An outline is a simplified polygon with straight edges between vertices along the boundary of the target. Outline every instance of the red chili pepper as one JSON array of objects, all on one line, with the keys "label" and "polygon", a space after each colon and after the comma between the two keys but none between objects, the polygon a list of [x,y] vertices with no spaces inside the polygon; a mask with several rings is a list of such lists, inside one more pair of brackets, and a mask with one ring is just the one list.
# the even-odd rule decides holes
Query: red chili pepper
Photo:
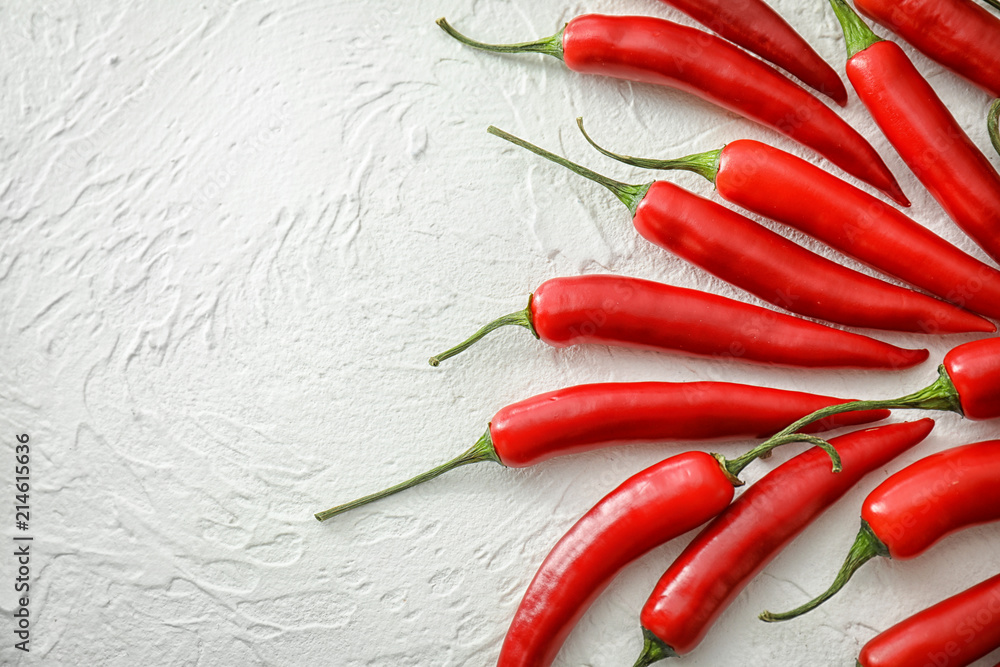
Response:
[{"label": "red chili pepper", "polygon": [[1000,417],[1000,338],[988,338],[959,345],[947,353],[938,369],[939,378],[928,387],[899,398],[884,400],[862,400],[822,409],[797,421],[773,437],[778,438],[789,434],[820,419],[854,409],[866,410],[879,409],[909,409],[951,411],[972,420],[986,420]]},{"label": "red chili pepper", "polygon": [[1000,440],[992,440],[954,448],[931,455],[892,475],[865,499],[861,513],[862,526],[846,561],[829,589],[811,601],[791,611],[778,614],[763,612],[761,619],[769,622],[788,620],[814,609],[837,593],[862,565],[877,556],[903,560],[914,558],[948,535],[964,528],[1000,520]]},{"label": "red chili pepper", "polygon": [[863,647],[858,660],[859,667],[905,667],[909,665],[934,665],[938,667],[964,667],[1000,647],[1000,574],[926,609],[904,620],[876,636]]},{"label": "red chili pepper", "polygon": [[[485,434],[468,450],[454,459],[428,472],[385,490],[316,514],[320,521],[411,487],[463,465],[491,461],[507,467],[528,467],[557,456],[592,450],[618,444],[680,440],[712,440],[768,437],[802,415],[845,399],[747,385],[716,382],[667,383],[662,382],[606,383],[575,386],[535,396],[502,408],[492,419]],[[865,423],[885,418],[887,411],[853,413],[844,419],[822,423],[818,428],[823,430],[842,425]]]},{"label": "red chili pepper", "polygon": [[905,350],[886,343],[713,294],[639,279],[608,275],[589,275],[554,279],[544,282],[529,298],[527,308],[489,322],[466,341],[430,359],[432,366],[465,350],[488,333],[504,325],[520,325],[554,348],[588,343],[675,351],[718,358],[803,367],[908,368],[927,359],[927,350]]},{"label": "red chili pepper", "polygon": [[1000,19],[970,0],[856,0],[855,4],[860,12],[896,33],[923,53],[995,96],[1000,96],[1000,30]]},{"label": "red chili pepper", "polygon": [[772,128],[813,149],[847,172],[875,186],[903,205],[909,203],[891,172],[871,145],[831,109],[769,65],[749,55],[723,39],[699,30],[653,17],[585,15],[573,19],[556,35],[533,42],[510,45],[491,45],[472,40],[457,32],[442,18],[437,24],[460,42],[479,49],[509,53],[536,52],[561,58],[570,70],[671,87],[696,95],[721,107]]},{"label": "red chili pepper", "polygon": [[924,439],[934,427],[934,420],[924,419],[916,422],[889,425],[848,434],[830,441],[841,457],[843,472],[832,474],[821,450],[811,449],[778,467],[752,486],[725,511],[700,532],[662,576],[643,608],[640,617],[644,639],[644,649],[634,667],[646,666],[662,659],[687,654],[700,643],[718,617],[754,577],[790,542],[868,473],[883,466]]},{"label": "red chili pepper", "polygon": [[592,140],[583,129],[582,119],[577,118],[578,124],[586,139],[603,154],[630,165],[651,169],[683,169],[699,173],[715,184],[720,197],[758,214],[795,228],[876,269],[958,305],[994,318],[1000,318],[1000,272],[949,243],[895,208],[798,157],[760,142],[749,140],[732,141],[721,149],[670,160],[657,160],[619,155],[605,149]]},{"label": "red chili pepper", "polygon": [[[520,603],[502,646],[497,667],[545,667],[551,664],[571,630],[590,605],[624,567],[652,549],[702,524],[721,513],[732,501],[735,487],[744,484],[737,475],[751,462],[768,452],[756,449],[730,462],[717,453],[689,452],[673,456],[634,475],[601,500],[576,523],[555,546],[539,568]],[[817,440],[834,460],[834,469],[839,470],[839,457],[827,442]],[[830,462],[824,463],[829,474]]]},{"label": "red chili pepper", "polygon": [[726,39],[760,56],[766,60],[786,70],[811,87],[834,99],[841,106],[846,105],[848,98],[845,86],[833,68],[823,60],[807,42],[774,10],[762,0],[663,0]]},{"label": "red chili pepper", "polygon": [[928,333],[956,333],[962,331],[995,331],[995,326],[982,318],[939,300],[877,279],[847,268],[808,250],[751,220],[714,202],[696,195],[665,181],[636,185],[623,184],[598,174],[491,126],[490,132],[565,167],[606,187],[633,212],[633,224],[643,237],[730,283],[782,308],[803,315],[850,326]]},{"label": "red chili pepper", "polygon": [[874,120],[908,166],[959,227],[994,259],[1000,262],[1000,176],[983,153],[967,135],[934,91],[897,44],[879,39],[844,0],[830,0],[847,36],[848,57],[847,72],[849,79]]}]

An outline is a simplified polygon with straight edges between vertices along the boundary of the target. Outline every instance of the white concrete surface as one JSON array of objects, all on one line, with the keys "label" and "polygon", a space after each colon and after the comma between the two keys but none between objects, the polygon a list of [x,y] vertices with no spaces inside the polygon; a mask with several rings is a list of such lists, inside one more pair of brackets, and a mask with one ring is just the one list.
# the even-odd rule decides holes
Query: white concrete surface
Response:
[{"label": "white concrete surface", "polygon": [[[817,156],[765,130],[678,92],[577,75],[543,56],[504,57],[472,51],[447,38],[432,22],[444,14],[461,30],[485,40],[515,41],[549,35],[580,12],[647,13],[687,22],[679,13],[652,0],[352,2],[229,0],[46,2],[0,3],[0,300],[0,487],[5,506],[0,568],[0,663],[14,665],[204,665],[467,666],[493,664],[521,594],[547,551],[584,511],[627,476],[689,444],[624,448],[559,459],[523,472],[476,466],[321,525],[312,513],[393,483],[456,455],[476,440],[497,408],[535,393],[577,383],[613,380],[730,380],[843,395],[888,397],[928,384],[944,351],[969,338],[876,334],[899,345],[931,347],[932,361],[902,374],[781,370],[598,347],[553,352],[522,331],[505,331],[435,370],[425,360],[497,316],[523,307],[527,294],[548,277],[612,271],[740,297],[736,290],[637,238],[624,208],[598,187],[486,134],[491,123],[627,181],[652,177],[599,156],[579,138],[573,119],[584,115],[594,136],[628,153],[669,156],[710,149],[741,137],[761,138],[826,166]],[[931,438],[892,467],[873,475],[799,539],[748,588],[684,665],[849,665],[865,640],[906,615],[997,572],[998,527],[966,531],[914,562],[870,564],[838,599],[799,622],[767,626],[755,620],[758,610],[795,604],[825,587],[856,533],[858,508],[866,492],[903,463],[951,445],[1000,436],[1000,426],[942,415]],[[595,604],[560,652],[557,665],[631,665],[641,645],[636,615],[650,588],[690,536],[656,550],[626,571]],[[843,115],[881,151],[914,202],[911,213],[943,236],[974,250],[901,164],[853,95]],[[986,149],[986,95],[908,49],[978,143]],[[841,72],[844,58],[841,33],[825,3],[773,0],[776,7]],[[31,535],[30,654],[15,649],[14,536]],[[31,435],[30,530],[14,529],[14,446],[19,433]],[[746,472],[752,481],[793,453],[784,452]],[[668,177],[707,195],[710,187],[693,175]],[[733,455],[750,442],[719,445]]]}]

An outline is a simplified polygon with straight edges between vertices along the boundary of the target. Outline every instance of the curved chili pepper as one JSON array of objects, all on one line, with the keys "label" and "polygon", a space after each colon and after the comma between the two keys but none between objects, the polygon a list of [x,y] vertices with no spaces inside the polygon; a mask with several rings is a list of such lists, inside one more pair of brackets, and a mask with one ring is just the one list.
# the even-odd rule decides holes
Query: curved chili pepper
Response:
[{"label": "curved chili pepper", "polygon": [[995,331],[995,326],[982,318],[939,300],[877,279],[847,268],[808,250],[751,220],[714,202],[696,195],[665,181],[636,185],[623,184],[598,174],[491,126],[489,132],[538,154],[606,187],[633,212],[633,224],[643,237],[730,283],[782,308],[806,316],[851,326],[925,333],[956,333],[962,331]]},{"label": "curved chili pepper", "polygon": [[949,449],[922,459],[893,475],[871,492],[864,502],[861,513],[861,529],[843,566],[829,589],[809,602],[791,611],[778,614],[763,612],[759,618],[769,622],[789,620],[816,608],[837,593],[862,565],[877,556],[901,560],[914,558],[945,537],[964,528],[1000,520],[1000,440],[991,440]]},{"label": "curved chili pepper", "polygon": [[589,275],[551,279],[541,284],[529,298],[527,308],[489,322],[466,341],[430,359],[432,367],[466,349],[488,333],[504,325],[521,325],[542,341],[556,348],[582,344],[599,344],[675,351],[717,358],[802,367],[908,368],[927,359],[927,350],[906,350],[886,343],[713,294],[640,279],[609,275]]},{"label": "curved chili pepper", "polygon": [[437,24],[455,39],[475,48],[509,53],[538,52],[562,59],[571,70],[676,88],[698,96],[721,107],[772,128],[816,151],[847,172],[883,191],[902,205],[910,205],[893,175],[872,146],[831,109],[769,65],[749,55],[723,39],[696,29],[653,17],[585,15],[573,19],[556,35],[533,42],[510,45],[491,45],[472,40],[454,30],[442,17]]},{"label": "curved chili pepper", "polygon": [[735,140],[721,149],[670,160],[657,160],[620,155],[603,148],[591,139],[578,118],[578,125],[586,140],[603,154],[626,164],[651,169],[683,169],[700,174],[716,185],[718,194],[724,199],[763,216],[794,228],[888,275],[893,276],[951,302],[990,317],[1000,318],[1000,271],[967,254],[908,217],[902,212],[801,158],[763,143],[751,140]]},{"label": "curved chili pepper", "polygon": [[874,120],[910,169],[962,230],[995,260],[1000,262],[1000,176],[983,153],[967,135],[941,100],[898,45],[878,38],[844,0],[830,0],[847,36],[848,57],[847,72],[849,79]]},{"label": "curved chili pepper", "polygon": [[997,47],[1000,42],[1000,19],[970,0],[855,0],[855,5],[860,12],[894,32],[929,57],[962,76],[994,96],[1000,96],[1000,51]]},{"label": "curved chili pepper", "polygon": [[[731,462],[718,454],[688,452],[671,457],[640,472],[627,480],[596,504],[560,539],[539,568],[520,603],[504,641],[497,667],[546,667],[551,664],[571,630],[590,605],[624,567],[652,549],[704,523],[721,513],[732,501],[735,486],[744,485],[737,475],[751,462],[767,453],[758,448]],[[836,445],[805,436],[804,440],[828,447],[826,454],[834,458],[834,470],[840,470],[839,454],[834,454]],[[831,475],[829,458],[825,465]]]},{"label": "curved chili pepper", "polygon": [[832,98],[842,106],[846,105],[848,98],[845,86],[835,71],[778,13],[762,0],[662,0],[726,39],[754,53],[789,72],[807,85]]},{"label": "curved chili pepper", "polygon": [[641,667],[665,658],[686,655],[700,643],[718,617],[754,577],[788,544],[865,475],[883,466],[924,439],[934,427],[934,420],[925,419],[915,422],[896,424],[851,433],[829,441],[841,456],[842,472],[832,475],[821,451],[812,449],[776,468],[755,484],[696,536],[659,580],[642,610],[640,617],[644,639],[644,650],[634,666]]},{"label": "curved chili pepper", "polygon": [[986,420],[1000,417],[1000,338],[988,338],[959,345],[947,353],[938,369],[938,379],[928,387],[899,398],[883,400],[861,400],[821,409],[797,421],[773,437],[780,438],[814,422],[849,410],[896,409],[908,409],[950,411],[972,420]]},{"label": "curved chili pepper", "polygon": [[898,667],[931,664],[947,667],[964,667],[1000,647],[1000,574],[928,608],[904,620],[876,636],[865,645],[859,655],[858,663],[859,667]]},{"label": "curved chili pepper", "polygon": [[[485,434],[466,452],[433,470],[385,490],[316,514],[320,521],[411,487],[466,464],[491,461],[507,467],[528,467],[554,457],[626,443],[680,440],[703,440],[759,438],[771,435],[800,416],[821,407],[844,401],[838,398],[747,385],[716,382],[667,383],[662,382],[608,383],[580,385],[538,395],[502,408],[492,419]],[[819,425],[820,431],[842,425],[865,423],[885,418],[887,411],[854,414]]]}]

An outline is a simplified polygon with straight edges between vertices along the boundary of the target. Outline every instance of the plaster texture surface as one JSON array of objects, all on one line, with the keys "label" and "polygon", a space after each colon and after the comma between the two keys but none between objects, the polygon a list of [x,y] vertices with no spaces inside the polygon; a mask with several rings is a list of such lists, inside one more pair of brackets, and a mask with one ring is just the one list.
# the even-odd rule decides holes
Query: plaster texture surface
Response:
[{"label": "plaster texture surface", "polygon": [[[551,350],[521,331],[503,331],[435,369],[426,360],[499,315],[521,309],[532,289],[553,276],[606,272],[642,277],[759,302],[637,237],[624,208],[601,188],[485,133],[490,123],[628,182],[652,177],[592,152],[576,131],[577,115],[603,144],[634,155],[675,156],[711,149],[738,138],[762,139],[832,170],[820,157],[784,138],[680,92],[574,74],[553,58],[478,53],[449,39],[433,23],[439,15],[483,41],[516,41],[549,35],[580,12],[647,13],[691,24],[681,13],[653,0],[354,2],[236,0],[116,1],[0,2],[0,331],[0,498],[4,498],[0,576],[0,663],[7,665],[201,665],[467,666],[493,664],[519,599],[548,550],[586,510],[628,476],[692,443],[641,445],[567,457],[520,471],[482,463],[320,525],[312,513],[400,481],[454,456],[475,442],[499,407],[537,393],[584,382],[726,380],[847,396],[887,397],[925,386],[948,348],[973,337],[872,334],[902,346],[930,348],[932,360],[906,372],[802,371],[601,347]],[[685,665],[845,665],[880,628],[998,572],[999,528],[990,525],[953,536],[916,562],[869,564],[837,599],[798,622],[764,626],[755,614],[797,604],[826,587],[856,533],[859,505],[868,491],[905,463],[949,446],[1000,436],[1000,426],[943,415],[925,443],[868,478],[803,534],[740,596]],[[556,665],[630,666],[641,648],[637,614],[654,582],[692,536],[687,534],[629,567],[594,604],[561,650]],[[878,148],[913,201],[912,216],[982,258],[905,168],[853,93],[842,115]],[[990,151],[984,121],[988,96],[905,46],[978,145]],[[772,4],[842,73],[844,40],[827,3],[773,0]],[[31,534],[30,654],[14,649],[13,537]],[[30,530],[14,529],[14,447],[21,432],[31,436]],[[745,473],[751,482],[795,453],[783,450]],[[711,198],[711,187],[695,175],[665,177]],[[713,448],[733,456],[752,444],[732,441]],[[794,232],[791,237],[831,258],[836,254]]]}]

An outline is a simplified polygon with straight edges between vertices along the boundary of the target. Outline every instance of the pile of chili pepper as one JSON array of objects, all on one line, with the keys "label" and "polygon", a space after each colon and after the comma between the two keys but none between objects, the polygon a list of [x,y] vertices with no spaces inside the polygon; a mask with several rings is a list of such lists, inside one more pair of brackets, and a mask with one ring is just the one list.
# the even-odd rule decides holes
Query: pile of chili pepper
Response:
[{"label": "pile of chili pepper", "polygon": [[881,272],[963,307],[995,319],[1000,317],[1000,271],[954,246],[893,207],[798,157],[757,141],[737,139],[718,150],[667,160],[637,158],[616,154],[597,145],[583,130],[582,119],[577,121],[586,139],[602,153],[625,163],[650,169],[685,169],[702,175],[715,185],[719,196],[750,211],[803,232]]},{"label": "pile of chili pepper", "polygon": [[[574,524],[542,562],[519,604],[499,653],[500,666],[550,666],[581,615],[624,568],[656,547],[704,525],[656,584],[640,614],[642,649],[636,667],[691,653],[746,585],[814,520],[866,476],[924,440],[935,426],[931,418],[866,428],[825,440],[823,431],[881,420],[898,408],[952,412],[972,421],[1000,419],[1000,337],[962,342],[945,354],[935,382],[898,398],[855,400],[727,382],[629,382],[586,384],[546,392],[500,409],[472,447],[449,461],[402,483],[315,514],[320,522],[418,485],[459,467],[483,461],[521,468],[563,455],[637,442],[763,439],[735,460],[695,450],[672,455],[623,481]],[[656,246],[793,315],[691,289],[609,274],[547,279],[529,296],[527,307],[489,322],[461,343],[429,359],[434,367],[500,328],[518,325],[549,346],[608,345],[794,368],[908,369],[928,359],[927,349],[909,349],[825,324],[931,335],[997,332],[992,319],[1000,319],[1000,269],[942,238],[897,208],[811,163],[760,141],[737,139],[716,150],[668,159],[637,158],[613,152],[593,141],[577,118],[583,137],[602,154],[638,168],[693,171],[707,178],[724,200],[808,235],[913,289],[855,270],[814,252],[725,206],[662,180],[631,184],[610,178],[492,126],[487,131],[603,186],[625,205],[639,234]],[[484,51],[554,55],[573,70],[684,90],[792,138],[905,207],[910,202],[877,151],[833,110],[783,73],[740,49],[752,51],[843,106],[848,94],[838,74],[763,0],[663,0],[716,33],[644,16],[578,15],[551,37],[515,44],[488,44],[465,37],[442,18],[436,23],[457,41]],[[877,36],[845,0],[828,0],[847,39],[847,77],[875,122],[916,178],[994,262],[1000,262],[1000,174],[898,45]],[[788,620],[816,608],[840,590],[863,564],[877,556],[909,560],[961,528],[1000,520],[1000,439],[940,450],[894,473],[869,493],[861,508],[862,527],[830,589],[790,612],[760,614],[765,621]],[[995,576],[873,636],[857,657],[862,667],[969,664],[1000,646],[1000,576]],[[1000,18],[969,0],[855,0],[859,10],[993,96],[1000,96]],[[735,496],[743,468],[782,445],[800,442],[811,446]],[[1000,154],[1000,98],[987,113],[988,137]],[[991,612],[972,637],[963,638],[963,619]]]},{"label": "pile of chili pepper", "polygon": [[632,213],[634,226],[643,237],[726,281],[778,306],[802,315],[850,326],[930,334],[996,331],[995,325],[969,312],[923,294],[882,281],[822,257],[733,211],[666,181],[659,181],[638,185],[625,184],[599,174],[491,126],[489,132],[544,157],[602,185],[612,192]]},{"label": "pile of chili pepper", "polygon": [[773,9],[763,0],[745,0],[741,2],[730,0],[662,0],[668,4],[696,20],[727,40],[752,52],[787,71],[811,87],[829,96],[842,106],[846,105],[848,100],[846,88],[834,69]]},{"label": "pile of chili pepper", "polygon": [[[899,46],[876,36],[844,0],[830,0],[847,40],[847,75],[862,101],[879,127],[910,169],[959,227],[996,261],[1000,263],[1000,175],[982,152],[966,133],[942,101]],[[1000,30],[994,29],[993,44],[1000,38]]]},{"label": "pile of chili pepper", "polygon": [[558,34],[531,42],[505,45],[486,44],[469,38],[456,31],[444,18],[437,21],[440,27],[462,43],[479,49],[504,53],[541,53],[559,58],[574,71],[672,87],[694,94],[719,106],[769,127],[815,150],[845,171],[878,188],[903,205],[910,203],[883,160],[869,143],[834,112],[805,90],[765,63],[748,55],[728,42],[692,28],[654,17],[628,16],[583,15],[572,19]]},{"label": "pile of chili pepper", "polygon": [[995,97],[1000,96],[1000,49],[996,48],[1000,40],[1000,18],[971,0],[855,0],[858,11],[894,32],[926,55],[977,85]]}]

